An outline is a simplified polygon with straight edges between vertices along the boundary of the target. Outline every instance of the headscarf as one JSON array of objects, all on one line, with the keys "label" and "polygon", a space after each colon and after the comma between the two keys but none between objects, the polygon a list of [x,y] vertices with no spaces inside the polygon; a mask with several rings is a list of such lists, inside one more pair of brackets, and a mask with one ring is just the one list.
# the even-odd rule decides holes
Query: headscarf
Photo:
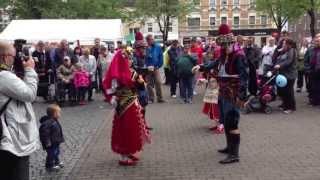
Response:
[{"label": "headscarf", "polygon": [[[119,50],[118,50],[114,56],[107,72],[105,76],[105,78],[103,82],[103,85],[106,91],[112,88],[112,80],[117,80],[118,85],[121,87],[132,87],[133,85],[133,83],[131,79],[131,73],[129,65],[129,60],[128,56],[125,51]],[[107,98],[110,98],[110,95],[106,94]]]}]

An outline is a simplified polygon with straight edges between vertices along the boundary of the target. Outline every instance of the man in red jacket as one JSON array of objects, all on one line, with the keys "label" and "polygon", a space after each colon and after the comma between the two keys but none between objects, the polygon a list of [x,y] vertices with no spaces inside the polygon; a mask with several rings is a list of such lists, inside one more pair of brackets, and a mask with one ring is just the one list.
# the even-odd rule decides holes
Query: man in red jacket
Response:
[{"label": "man in red jacket", "polygon": [[191,43],[191,47],[190,52],[191,52],[191,56],[195,57],[197,60],[197,64],[202,64],[203,62],[203,50],[201,46],[201,40],[196,41],[198,40],[196,39],[192,39]]}]

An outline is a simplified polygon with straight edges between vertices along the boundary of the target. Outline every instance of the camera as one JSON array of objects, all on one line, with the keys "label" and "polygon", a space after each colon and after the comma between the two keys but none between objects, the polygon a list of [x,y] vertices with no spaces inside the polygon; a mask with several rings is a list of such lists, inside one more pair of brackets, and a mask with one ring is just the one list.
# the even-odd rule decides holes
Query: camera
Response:
[{"label": "camera", "polygon": [[16,39],[14,42],[14,46],[16,50],[16,54],[14,62],[13,69],[15,73],[18,77],[23,78],[25,73],[24,70],[23,61],[28,61],[30,56],[29,49],[26,45],[26,40],[22,39]]}]

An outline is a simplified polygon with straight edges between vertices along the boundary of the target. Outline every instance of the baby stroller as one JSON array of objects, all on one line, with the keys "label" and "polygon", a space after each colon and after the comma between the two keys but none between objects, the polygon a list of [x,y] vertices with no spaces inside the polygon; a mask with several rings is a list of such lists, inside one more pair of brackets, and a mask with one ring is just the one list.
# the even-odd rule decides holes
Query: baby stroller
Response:
[{"label": "baby stroller", "polygon": [[244,109],[244,113],[248,114],[252,112],[263,112],[267,114],[271,114],[272,112],[272,107],[268,105],[270,102],[275,101],[276,97],[276,93],[275,78],[276,78],[278,74],[271,71],[268,71],[268,72],[264,74],[258,78],[258,95],[256,96],[251,96],[245,104]]}]

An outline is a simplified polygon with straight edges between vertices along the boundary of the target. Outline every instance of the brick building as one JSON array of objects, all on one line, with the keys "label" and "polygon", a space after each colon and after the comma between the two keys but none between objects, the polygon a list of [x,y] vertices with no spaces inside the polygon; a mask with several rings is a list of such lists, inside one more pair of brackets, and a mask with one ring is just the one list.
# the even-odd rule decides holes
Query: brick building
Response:
[{"label": "brick building", "polygon": [[217,30],[220,24],[226,23],[231,26],[235,35],[254,36],[257,44],[261,45],[265,43],[267,38],[275,31],[275,26],[270,18],[266,15],[256,11],[256,7],[255,0],[200,0],[199,3],[193,12],[188,15],[183,19],[179,20],[179,39],[182,41],[186,41],[193,37],[204,37],[215,36],[218,34]]}]

